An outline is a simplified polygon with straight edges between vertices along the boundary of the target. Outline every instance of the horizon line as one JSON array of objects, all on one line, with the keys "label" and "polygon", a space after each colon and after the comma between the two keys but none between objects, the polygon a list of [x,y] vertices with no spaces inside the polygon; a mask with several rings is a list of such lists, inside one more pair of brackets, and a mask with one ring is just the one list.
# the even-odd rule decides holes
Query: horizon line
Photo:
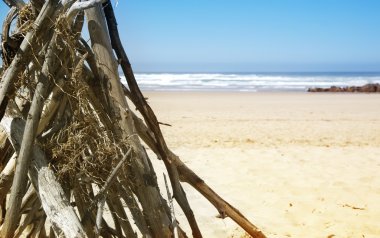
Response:
[{"label": "horizon line", "polygon": [[[164,71],[152,71],[146,70],[148,71],[134,71],[135,74],[380,74],[380,71],[326,71],[216,71],[212,70],[208,71],[201,70],[199,71],[170,71],[172,70]],[[119,71],[119,73],[124,73],[121,71]]]}]

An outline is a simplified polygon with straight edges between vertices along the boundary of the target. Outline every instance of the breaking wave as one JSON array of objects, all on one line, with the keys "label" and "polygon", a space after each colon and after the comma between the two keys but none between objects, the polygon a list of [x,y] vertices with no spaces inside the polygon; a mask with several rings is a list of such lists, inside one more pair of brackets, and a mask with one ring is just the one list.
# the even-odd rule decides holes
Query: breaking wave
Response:
[{"label": "breaking wave", "polygon": [[[287,73],[281,74],[277,73],[273,74],[269,73],[255,74],[230,74],[208,73],[137,73],[136,79],[142,90],[159,91],[246,91],[250,92],[271,91],[305,91],[309,88],[313,87],[348,86],[361,86],[368,83],[380,83],[380,73]],[[121,78],[123,83],[126,83],[124,75]]]}]

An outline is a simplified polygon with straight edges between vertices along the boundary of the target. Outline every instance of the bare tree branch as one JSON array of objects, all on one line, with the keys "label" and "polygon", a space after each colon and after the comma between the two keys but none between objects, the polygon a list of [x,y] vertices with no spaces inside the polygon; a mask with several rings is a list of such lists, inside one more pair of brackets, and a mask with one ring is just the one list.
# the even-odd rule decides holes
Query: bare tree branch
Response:
[{"label": "bare tree branch", "polygon": [[74,20],[73,19],[77,13],[83,10],[85,10],[93,7],[106,1],[104,0],[91,0],[83,2],[78,1],[73,4],[67,12],[66,15],[67,18],[69,23],[70,23]]}]

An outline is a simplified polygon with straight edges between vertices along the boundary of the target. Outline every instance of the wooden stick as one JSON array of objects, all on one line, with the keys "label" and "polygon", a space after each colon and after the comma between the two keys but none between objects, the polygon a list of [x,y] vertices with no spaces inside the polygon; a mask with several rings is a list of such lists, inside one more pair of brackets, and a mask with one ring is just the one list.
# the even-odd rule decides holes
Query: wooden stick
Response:
[{"label": "wooden stick", "polygon": [[30,235],[30,237],[46,237],[45,227],[44,227],[46,219],[46,215],[44,214],[42,218],[41,218],[36,221],[34,226],[33,231]]},{"label": "wooden stick", "polygon": [[107,203],[111,213],[114,213],[118,219],[119,223],[120,223],[121,227],[126,235],[126,237],[137,238],[137,234],[133,231],[132,227],[129,221],[125,211],[120,200],[117,196],[116,194],[112,193],[107,198]]},{"label": "wooden stick", "polygon": [[105,1],[106,0],[88,0],[90,1],[83,2],[79,2],[79,1],[74,3],[67,12],[66,15],[66,17],[70,23],[78,12],[94,7],[98,4],[99,4]]},{"label": "wooden stick", "polygon": [[39,122],[45,99],[49,93],[50,84],[49,79],[53,65],[56,52],[56,33],[50,43],[50,44],[39,81],[37,85],[26,123],[21,146],[16,165],[15,175],[13,180],[12,189],[9,200],[9,207],[0,235],[7,237],[12,236],[15,230],[20,217],[20,206],[22,197],[25,192],[25,188],[27,181],[27,173],[30,162],[30,157],[34,143]]},{"label": "wooden stick", "polygon": [[165,184],[166,192],[167,190],[167,195],[168,203],[170,204],[170,208],[172,217],[172,224],[174,228],[174,236],[177,237],[178,232],[176,232],[178,225],[178,223],[176,219],[174,208],[173,202],[173,198],[170,193],[166,177],[165,173],[163,173],[164,180]]},{"label": "wooden stick", "polygon": [[46,1],[44,0],[30,0],[30,2],[35,9],[37,9],[37,11],[40,11],[43,6],[44,2]]},{"label": "wooden stick", "polygon": [[21,206],[21,213],[27,213],[30,208],[35,202],[36,199],[38,199],[38,197],[33,186],[29,186],[28,190],[23,198]]},{"label": "wooden stick", "polygon": [[97,204],[98,210],[97,208],[96,223],[96,237],[99,237],[102,229],[101,225],[102,225],[103,212],[105,203],[106,201],[106,197],[103,197],[98,200],[98,206]]},{"label": "wooden stick", "polygon": [[188,183],[192,186],[199,192],[208,200],[209,200],[219,212],[222,217],[229,217],[233,220],[250,235],[254,238],[265,238],[266,236],[254,225],[242,214],[235,208],[227,202],[222,198],[215,192],[197,175],[182,162],[179,157],[172,153],[172,161],[176,164],[181,180]]},{"label": "wooden stick", "polygon": [[[2,171],[0,175],[0,204],[4,204],[3,203],[11,187],[13,179],[15,166],[16,164],[16,154],[14,154],[8,162],[4,169]],[[0,224],[2,223],[2,219],[0,216]]]},{"label": "wooden stick", "polygon": [[119,233],[114,229],[109,226],[104,218],[103,217],[102,223],[102,227],[104,227],[101,232],[101,236],[104,238],[112,238],[116,237],[121,238],[125,238],[125,237],[122,233],[120,227],[120,233]]},{"label": "wooden stick", "polygon": [[155,136],[158,151],[160,156],[163,160],[168,171],[173,189],[174,196],[184,212],[190,225],[194,238],[201,238],[202,236],[194,215],[188,202],[185,193],[176,177],[177,172],[175,167],[170,164],[170,157],[167,156],[169,150],[163,137],[158,121],[153,111],[148,104],[142,94],[138,86],[126,53],[121,43],[117,27],[116,19],[110,1],[105,2],[104,10],[107,21],[108,28],[112,46],[116,53],[124,73],[127,79],[128,85],[131,90],[132,100],[143,116],[149,128]]},{"label": "wooden stick", "polygon": [[24,219],[20,225],[18,227],[15,232],[14,237],[20,237],[23,232],[30,223],[32,223],[34,217],[36,212],[41,208],[41,204],[39,200],[35,200],[34,204],[32,204],[32,208],[31,208],[30,212],[27,213]]},{"label": "wooden stick", "polygon": [[6,70],[3,75],[0,84],[0,121],[4,114],[8,101],[8,97],[6,95],[11,84],[15,79],[21,71],[23,71],[25,67],[30,60],[33,56],[34,52],[39,52],[43,45],[38,42],[41,38],[51,38],[52,31],[50,28],[54,20],[54,13],[58,10],[57,6],[59,0],[47,0],[43,8],[34,23],[35,27],[35,30],[28,32],[13,60],[10,66]]},{"label": "wooden stick", "polygon": [[120,169],[126,161],[130,155],[132,151],[132,147],[131,149],[130,147],[123,157],[118,163],[111,173],[110,174],[105,183],[102,187],[99,192],[95,198],[98,196],[101,197],[105,196],[105,194],[108,190],[112,184],[112,183],[116,177],[116,176]]},{"label": "wooden stick", "polygon": [[123,185],[119,183],[117,189],[120,194],[121,197],[127,205],[131,213],[136,224],[143,236],[144,237],[152,237],[152,235],[147,225],[142,212],[140,209],[138,204],[131,190],[127,184]]},{"label": "wooden stick", "polygon": [[[97,96],[97,101],[99,101],[103,107],[104,111],[111,115],[112,112],[110,103],[110,99],[108,94],[108,90],[106,87],[106,83],[101,76],[101,75],[97,66],[95,56],[91,48],[83,38],[82,37],[80,41],[81,43],[79,49],[79,53],[83,54],[87,53],[87,55],[86,60],[91,70],[90,73],[94,74],[93,75],[93,79],[87,82],[95,95]],[[92,98],[90,102],[93,102]]]},{"label": "wooden stick", "polygon": [[[182,188],[178,183],[176,173],[179,172],[179,177],[185,178],[185,181],[189,183],[210,201],[221,213],[221,214],[226,213],[253,237],[265,237],[265,235],[255,226],[244,217],[240,212],[225,201],[216,193],[201,179],[191,170],[173,153],[168,148],[160,130],[158,121],[153,111],[147,103],[140,90],[135,79],[130,63],[122,45],[118,33],[116,19],[113,12],[112,6],[108,0],[104,9],[106,16],[112,44],[115,51],[118,57],[124,73],[127,78],[127,81],[132,93],[132,101],[136,104],[137,108],[143,116],[148,127],[142,131],[151,131],[155,136],[155,141],[145,142],[149,145],[155,145],[154,151],[161,156],[167,168],[172,184],[174,195],[179,203],[185,214],[188,219],[189,223],[192,228],[194,237],[202,237],[196,223],[194,215],[193,215]],[[151,136],[145,134],[143,138],[147,139],[151,138]]]},{"label": "wooden stick", "polygon": [[[115,232],[118,238],[119,237],[123,237],[123,231],[122,226],[120,222],[119,218],[116,212],[111,212],[111,214],[115,227]],[[101,232],[105,231],[103,230],[105,229],[101,230]],[[112,208],[112,205],[111,206]]]},{"label": "wooden stick", "polygon": [[[10,37],[9,33],[11,25],[12,22],[17,15],[17,9],[16,7],[12,7],[9,11],[6,17],[3,22],[2,33],[2,43],[5,44],[1,46],[3,47],[6,45],[16,50],[18,46],[16,41]],[[7,61],[7,58],[3,57],[3,60],[6,60],[5,64],[8,65],[10,62]],[[5,52],[3,52],[3,56],[5,56]]]},{"label": "wooden stick", "polygon": [[98,196],[98,209],[96,219],[96,223],[98,235],[100,235],[102,217],[104,206],[106,199],[106,194],[111,185],[120,169],[125,162],[132,151],[131,147],[123,157],[118,163],[117,165],[113,170],[100,190],[97,196]]},{"label": "wooden stick", "polygon": [[58,109],[62,101],[63,93],[62,91],[63,81],[59,81],[52,91],[51,99],[50,99],[43,112],[42,113],[41,117],[36,134],[36,135],[40,135],[42,132],[50,122],[53,117]]},{"label": "wooden stick", "polygon": [[128,104],[123,92],[119,78],[117,61],[114,56],[107,31],[107,27],[102,10],[101,5],[85,10],[88,21],[88,27],[92,45],[99,69],[100,67],[109,83],[109,93],[112,97],[111,108],[116,112],[114,119],[118,124],[121,129],[121,140],[128,139],[136,155],[136,159],[131,160],[131,171],[133,171],[133,177],[131,177],[136,185],[136,193],[145,213],[145,217],[154,235],[158,237],[168,237],[172,236],[172,231],[170,225],[170,220],[162,205],[162,197],[159,191],[157,183],[155,179],[152,175],[152,171],[149,167],[148,161],[149,159],[144,152],[141,143],[136,135]]},{"label": "wooden stick", "polygon": [[[234,207],[227,202],[222,198],[215,192],[197,175],[180,160],[181,159],[170,150],[168,155],[171,159],[173,165],[177,168],[181,181],[189,183],[194,188],[198,191],[218,210],[222,217],[228,216],[232,219],[250,235],[255,238],[264,238],[265,236],[261,231],[246,218]],[[157,144],[151,136],[152,133],[142,121],[134,114],[135,123],[138,130],[139,135],[150,148],[157,154],[159,153],[157,148]]]},{"label": "wooden stick", "polygon": [[[38,192],[42,206],[50,222],[57,230],[61,230],[66,237],[71,238],[78,238],[87,237],[79,220],[73,208],[70,204],[61,186],[58,182],[53,172],[50,168],[46,160],[45,154],[43,152],[38,146],[34,145],[31,157],[33,158],[32,162],[32,166],[29,167],[29,175],[33,184],[33,185]],[[17,152],[20,150],[20,145],[22,142],[22,136],[26,122],[19,118],[14,119],[5,117],[1,122],[2,127],[6,130],[11,139],[13,146]]]},{"label": "wooden stick", "polygon": [[[78,210],[82,224],[86,233],[89,237],[95,237],[94,227],[95,225],[95,219],[93,213],[90,213],[86,214],[86,208],[87,206],[86,202],[84,199],[85,196],[87,196],[87,191],[86,187],[80,184],[77,184],[73,189],[73,193],[75,201],[76,206]],[[85,215],[89,216],[88,217],[87,219],[83,219]]]}]

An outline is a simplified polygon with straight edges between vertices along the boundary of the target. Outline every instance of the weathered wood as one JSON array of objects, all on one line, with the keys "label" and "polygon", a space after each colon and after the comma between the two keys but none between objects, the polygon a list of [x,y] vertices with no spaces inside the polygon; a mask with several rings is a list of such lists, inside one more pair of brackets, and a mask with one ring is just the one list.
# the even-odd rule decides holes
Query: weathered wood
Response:
[{"label": "weathered wood", "polygon": [[4,50],[6,50],[6,46],[10,47],[14,49],[17,47],[17,42],[13,39],[10,36],[10,29],[13,19],[16,17],[17,13],[17,9],[16,7],[12,7],[9,11],[6,17],[3,22],[2,33],[2,37],[1,35],[2,41],[3,53],[2,57],[5,64],[7,65],[11,62],[8,62],[8,57],[6,57]]},{"label": "weathered wood", "polygon": [[21,206],[21,213],[27,213],[27,210],[31,207],[34,202],[35,204],[35,200],[38,199],[38,196],[33,186],[29,186],[28,190],[23,198]]},{"label": "weathered wood", "polygon": [[121,232],[120,234],[115,231],[115,229],[111,228],[103,218],[102,224],[103,223],[102,227],[104,227],[101,232],[101,236],[104,238],[115,238],[113,237],[121,238],[125,238],[125,237]]},{"label": "weathered wood", "polygon": [[106,195],[106,193],[111,186],[117,175],[119,171],[127,160],[130,155],[131,155],[132,149],[133,148],[129,148],[129,149],[111,172],[109,176],[102,187],[99,191],[95,198],[100,197],[105,197]]},{"label": "weathered wood", "polygon": [[[162,134],[158,120],[139,89],[130,63],[119,38],[116,21],[110,1],[102,0],[77,1],[71,0],[30,0],[32,14],[38,14],[37,20],[28,19],[11,37],[9,30],[16,12],[15,7],[3,25],[4,37],[3,41],[9,45],[11,53],[0,83],[0,120],[7,109],[7,116],[0,123],[12,125],[12,134],[13,146],[19,157],[8,160],[13,152],[9,143],[0,143],[0,151],[6,151],[0,155],[0,170],[4,169],[0,175],[0,187],[1,217],[5,214],[5,203],[13,177],[13,182],[4,224],[0,228],[0,236],[45,236],[45,218],[52,226],[49,236],[84,237],[133,237],[137,236],[130,223],[132,218],[143,237],[186,237],[185,233],[176,223],[175,214],[170,212],[167,202],[160,193],[154,168],[140,141],[140,137],[163,162],[169,175],[174,197],[183,211],[190,225],[194,237],[198,238],[202,237],[192,210],[180,181],[189,183],[215,206],[223,218],[229,216],[247,231],[251,236],[261,238],[266,237],[236,209],[226,202],[183,163],[168,147]],[[71,177],[69,182],[58,183],[53,171],[49,168],[45,153],[35,144],[46,143],[46,154],[53,155],[50,161],[58,173],[64,172],[60,167],[63,161],[52,146],[64,143],[63,148],[77,145],[69,140],[65,143],[67,129],[94,137],[93,143],[105,136],[123,153],[129,149],[133,151],[132,156],[124,156],[114,170],[107,167],[96,175],[90,170],[84,170],[86,179]],[[96,149],[87,144],[73,151],[78,153],[74,163],[89,162],[102,151],[106,158],[110,158],[109,150]],[[102,131],[97,137],[96,133],[82,131],[82,123],[77,128],[72,116],[93,111],[89,123],[96,123]],[[83,23],[83,9],[87,9],[88,28],[91,39],[91,47],[83,40],[78,45]],[[115,225],[115,229],[109,226],[103,216],[106,201]],[[130,109],[124,94],[130,98],[143,117],[144,121],[137,117]],[[124,71],[130,90],[122,86],[118,72],[119,63]],[[12,37],[19,37],[24,26],[32,26],[21,44],[19,40],[13,42]],[[95,197],[93,193],[92,186],[102,180],[106,182]],[[24,102],[15,107],[14,98],[29,101],[33,98],[32,103],[24,107]],[[50,78],[57,84],[50,101],[46,101],[53,85]],[[61,89],[60,80],[68,83],[70,90]],[[22,0],[3,0],[16,6]],[[22,114],[26,124],[20,119],[8,119]],[[78,169],[70,160],[68,169]],[[81,223],[72,206],[76,206],[81,220]],[[69,198],[72,193],[75,199],[70,205]],[[26,96],[20,93],[24,88],[28,90]],[[8,142],[6,138],[0,137],[0,142]],[[98,212],[97,217],[94,210],[98,203]],[[131,212],[132,217],[127,216],[126,209]],[[78,90],[70,88],[78,84]],[[104,9],[99,5],[105,1]],[[122,198],[128,208],[123,207]],[[118,172],[123,166],[123,174]],[[13,168],[16,160],[16,173]],[[28,185],[30,190],[24,194]],[[106,179],[107,172],[112,174]],[[45,109],[41,120],[41,111]]]},{"label": "weathered wood", "polygon": [[117,217],[122,229],[126,235],[126,237],[137,238],[137,234],[134,232],[132,227],[129,221],[125,211],[120,200],[115,194],[111,193],[107,198],[107,203],[109,208],[112,213],[116,214]]},{"label": "weathered wood", "polygon": [[154,133],[156,141],[158,153],[163,160],[169,175],[173,190],[174,196],[187,217],[189,223],[194,237],[198,238],[202,237],[201,233],[192,210],[187,200],[186,195],[179,182],[177,169],[171,164],[170,157],[167,156],[169,150],[164,139],[157,119],[153,111],[148,104],[142,94],[138,86],[130,63],[126,53],[121,43],[117,27],[116,19],[110,1],[108,0],[104,7],[104,11],[106,16],[108,28],[112,45],[115,51],[132,93],[132,100],[143,116],[148,127]]},{"label": "weathered wood", "polygon": [[132,100],[137,108],[142,114],[149,129],[152,131],[156,138],[158,145],[159,143],[158,149],[163,151],[159,154],[164,155],[165,150],[169,150],[164,139],[160,139],[163,138],[162,133],[158,126],[158,121],[153,111],[148,104],[142,94],[138,86],[130,63],[119,36],[116,19],[114,14],[111,2],[108,0],[104,5],[104,12],[106,17],[108,29],[112,46],[118,58],[118,61],[123,71],[126,78],[127,78],[127,82],[131,92]]},{"label": "weathered wood", "polygon": [[137,226],[144,237],[152,237],[152,236],[144,218],[142,211],[139,208],[139,206],[133,195],[133,194],[128,185],[125,184],[123,187],[121,184],[118,184],[117,191],[119,192],[121,197],[127,205],[132,215],[136,225]]},{"label": "weathered wood", "polygon": [[164,181],[167,194],[168,203],[170,204],[170,211],[172,215],[172,224],[174,228],[174,232],[177,233],[178,233],[178,223],[176,219],[175,214],[173,202],[173,197],[171,195],[167,181],[167,179],[165,173],[163,173]]},{"label": "weathered wood", "polygon": [[23,232],[32,222],[34,217],[38,211],[41,207],[41,204],[39,200],[35,200],[35,203],[33,204],[32,205],[30,212],[28,212],[20,225],[19,225],[14,234],[14,237],[16,238],[20,237]]},{"label": "weathered wood", "polygon": [[12,149],[7,135],[4,130],[3,131],[0,127],[0,170],[2,170],[5,166],[5,162],[6,164],[12,154],[11,153],[11,151]]},{"label": "weathered wood", "polygon": [[[210,201],[219,212],[222,217],[230,217],[249,234],[253,237],[258,238],[264,238],[265,236],[261,231],[246,218],[235,208],[227,202],[222,198],[215,192],[197,175],[181,161],[179,157],[169,150],[169,154],[167,156],[171,158],[172,163],[177,169],[179,174],[179,179],[183,182],[189,183],[193,187],[201,193],[206,199]],[[159,154],[159,150],[157,148],[157,144],[152,136],[153,133],[150,130],[135,114],[134,118],[136,126],[139,130],[138,131],[139,135],[150,148],[157,154]]]},{"label": "weathered wood", "polygon": [[48,237],[51,238],[56,238],[55,233],[52,226],[50,228]]},{"label": "weathered wood", "polygon": [[43,168],[41,164],[36,172],[38,172],[38,188],[41,201],[44,210],[51,224],[61,230],[65,237],[70,237],[74,238],[87,237],[87,236],[79,220],[69,202],[64,196],[64,192],[62,188],[58,182],[53,172],[46,163]]},{"label": "weathered wood", "polygon": [[6,106],[8,102],[8,98],[6,95],[12,83],[18,75],[19,73],[23,71],[30,60],[34,57],[33,52],[39,52],[43,46],[40,42],[42,38],[51,38],[52,32],[50,28],[55,18],[54,14],[57,10],[59,0],[48,0],[44,5],[40,13],[34,23],[34,30],[28,32],[24,39],[11,64],[6,70],[3,75],[0,84],[0,121],[3,116],[5,111]]},{"label": "weathered wood", "polygon": [[44,132],[41,136],[41,138],[46,138],[52,135],[62,129],[66,122],[68,116],[67,116],[66,112],[69,110],[67,104],[68,106],[68,100],[67,95],[63,95],[63,96],[58,109],[52,123],[50,124],[52,124],[48,131]]},{"label": "weathered wood", "polygon": [[[81,222],[86,233],[89,237],[95,237],[94,226],[95,228],[95,218],[92,212],[90,212],[86,214],[88,204],[86,202],[83,197],[83,194],[87,194],[86,188],[82,185],[79,184],[73,188],[73,194],[75,201],[76,206],[78,210],[80,216]],[[87,219],[84,219],[85,215],[87,215]]]},{"label": "weathered wood", "polygon": [[100,4],[103,2],[105,2],[105,0],[89,0],[85,2],[75,2],[69,9],[66,14],[66,16],[69,22],[73,21],[72,20],[78,12],[94,7],[98,4]]},{"label": "weathered wood", "polygon": [[42,217],[37,220],[34,224],[33,232],[30,235],[30,237],[47,237],[46,234],[44,224],[45,226],[46,216],[47,215],[43,215]]},{"label": "weathered wood", "polygon": [[[67,238],[87,237],[79,220],[74,210],[70,205],[61,186],[58,182],[53,172],[49,167],[44,154],[42,150],[34,145],[31,157],[33,158],[32,164],[29,168],[29,175],[34,186],[38,193],[43,208],[51,224],[63,233]],[[1,122],[2,127],[6,130],[9,135],[16,150],[19,151],[25,124],[25,123],[22,119],[18,118],[13,119],[9,118],[4,118]]]},{"label": "weathered wood", "polygon": [[29,0],[33,7],[38,11],[40,11],[43,6],[43,5],[45,1],[46,0]]},{"label": "weathered wood", "polygon": [[[123,235],[123,231],[121,223],[118,216],[115,212],[111,212],[111,214],[115,227],[115,235],[118,237],[124,237]],[[102,232],[105,230],[103,229],[100,231]],[[105,226],[103,225],[102,225],[103,227]]]},{"label": "weathered wood", "polygon": [[85,67],[83,67],[86,76],[82,82],[88,89],[85,93],[88,98],[88,102],[94,107],[94,113],[98,113],[97,114],[102,125],[106,127],[108,131],[112,131],[113,134],[118,134],[114,132],[115,129],[119,129],[114,127],[114,124],[111,119],[107,113],[106,104],[107,103],[102,100],[104,100],[103,96],[98,96],[103,94],[101,92],[100,95],[98,90],[94,88],[94,86],[91,82],[97,80],[96,78],[93,78],[88,75],[92,72]]},{"label": "weathered wood", "polygon": [[97,208],[96,223],[96,237],[99,237],[102,229],[102,223],[104,208],[106,200],[106,197],[103,197],[99,199],[97,206],[98,210]]},{"label": "weathered wood", "polygon": [[39,122],[36,134],[37,135],[41,134],[42,132],[47,126],[51,121],[52,119],[59,107],[64,94],[62,91],[63,81],[59,81],[52,91],[52,94],[50,99],[48,103],[45,107],[42,113],[41,118]]},{"label": "weathered wood", "polygon": [[144,154],[142,146],[139,140],[135,135],[135,130],[128,105],[123,93],[117,69],[118,65],[113,55],[112,50],[107,32],[107,28],[100,4],[95,7],[85,11],[88,19],[88,27],[91,39],[92,46],[98,65],[102,70],[109,83],[109,90],[113,100],[112,105],[115,112],[115,116],[114,120],[119,122],[119,125],[122,130],[122,138],[125,139],[129,137],[132,147],[136,154],[136,159],[131,161],[131,167],[134,174],[134,179],[137,196],[143,208],[145,217],[153,233],[156,237],[168,237],[172,236],[170,224],[170,220],[162,206],[161,201],[161,196],[159,192],[157,184],[151,183],[147,184],[146,179],[151,173],[146,155]]},{"label": "weathered wood", "polygon": [[[2,204],[8,193],[11,187],[13,179],[15,169],[16,161],[16,154],[14,154],[10,160],[8,162],[0,174],[0,204]],[[1,218],[0,219],[0,223],[2,223]]]},{"label": "weathered wood", "polygon": [[[94,74],[92,80],[88,81],[89,88],[92,89],[88,91],[95,93],[97,99],[96,101],[100,102],[103,108],[104,109],[100,111],[103,111],[109,115],[112,115],[112,111],[110,107],[110,102],[107,87],[105,80],[106,81],[103,77],[101,77],[96,61],[95,56],[91,48],[83,38],[79,41],[81,42],[79,49],[78,49],[81,54],[87,54],[86,60],[91,70],[90,73]],[[92,99],[91,97],[91,102],[94,103]],[[88,95],[91,96],[93,95]]]},{"label": "weathered wood", "polygon": [[116,177],[120,169],[126,161],[132,150],[131,147],[118,163],[109,176],[102,187],[99,191],[97,195],[98,199],[98,209],[96,219],[96,224],[98,232],[97,232],[99,236],[100,234],[102,221],[103,211],[106,200],[106,194]]},{"label": "weathered wood", "polygon": [[53,65],[55,61],[57,45],[56,44],[56,33],[51,41],[38,83],[36,88],[28,115],[22,141],[20,150],[16,164],[15,176],[12,184],[12,188],[9,200],[9,206],[2,229],[0,234],[5,237],[12,236],[15,230],[20,217],[20,207],[22,198],[25,192],[25,187],[27,183],[27,173],[30,163],[30,157],[34,143],[45,99],[48,95],[50,85],[49,78],[52,72]]},{"label": "weathered wood", "polygon": [[229,217],[233,220],[250,235],[254,238],[265,238],[266,236],[242,214],[235,208],[227,202],[222,198],[215,192],[197,175],[182,162],[179,157],[172,153],[171,158],[174,163],[178,169],[179,175],[182,181],[188,183],[192,186],[206,198],[217,209],[220,214],[222,218]]}]

